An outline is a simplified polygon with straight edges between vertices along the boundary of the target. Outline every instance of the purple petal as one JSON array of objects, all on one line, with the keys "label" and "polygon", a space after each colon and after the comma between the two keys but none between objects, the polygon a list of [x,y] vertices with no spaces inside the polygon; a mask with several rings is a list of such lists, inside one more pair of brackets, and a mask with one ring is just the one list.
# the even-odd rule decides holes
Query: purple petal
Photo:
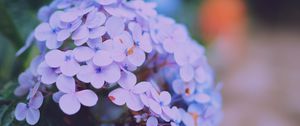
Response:
[{"label": "purple petal", "polygon": [[67,76],[73,76],[77,74],[80,70],[80,66],[76,61],[72,60],[66,63],[62,63],[64,64],[60,67],[62,73]]},{"label": "purple petal", "polygon": [[136,14],[131,12],[130,10],[122,6],[104,6],[105,11],[112,15],[113,16],[125,18],[129,20],[133,20],[135,18]]},{"label": "purple petal", "polygon": [[114,37],[113,40],[118,44],[120,45],[118,46],[122,45],[126,48],[129,48],[133,46],[134,44],[131,36],[130,33],[126,32],[121,33],[123,34]]},{"label": "purple petal", "polygon": [[186,54],[184,53],[183,53],[182,49],[178,49],[178,50],[174,52],[174,58],[177,64],[181,66],[188,64],[189,59],[188,58]]},{"label": "purple petal", "polygon": [[71,93],[75,92],[75,81],[73,77],[69,77],[61,74],[58,78],[56,84],[57,88],[62,92],[67,93]]},{"label": "purple petal", "polygon": [[208,103],[210,100],[210,96],[204,93],[200,93],[196,95],[195,98],[196,101],[203,104]]},{"label": "purple petal", "polygon": [[57,12],[54,12],[51,16],[49,20],[49,23],[52,28],[56,28],[60,26],[61,20],[60,19],[60,15],[64,12],[60,11],[55,11]]},{"label": "purple petal", "polygon": [[134,40],[138,40],[142,34],[142,29],[140,25],[134,22],[130,22],[128,25],[128,27],[130,31],[132,34]]},{"label": "purple petal", "polygon": [[162,113],[161,106],[160,107],[159,103],[152,99],[150,99],[148,100],[149,106],[149,107],[153,112],[157,114],[161,114]]},{"label": "purple petal", "polygon": [[99,38],[105,34],[106,32],[106,30],[104,26],[101,26],[96,28],[90,29],[89,34],[89,38],[93,39],[98,38]]},{"label": "purple petal", "polygon": [[186,65],[180,68],[180,75],[182,79],[182,80],[187,82],[190,81],[194,78],[194,68],[190,65]]},{"label": "purple petal", "polygon": [[158,121],[156,117],[151,116],[151,117],[148,118],[146,124],[146,126],[158,126]]},{"label": "purple petal", "polygon": [[26,116],[26,122],[31,125],[35,125],[38,121],[40,117],[40,111],[38,110],[33,108],[29,108],[27,111]]},{"label": "purple petal", "polygon": [[89,36],[89,31],[86,25],[83,25],[81,26],[73,33],[72,38],[74,40],[78,40],[86,38],[90,37]]},{"label": "purple petal", "polygon": [[39,41],[44,41],[48,39],[51,35],[52,34],[53,34],[51,30],[51,28],[49,24],[47,23],[43,23],[39,25],[38,25],[34,32],[35,38]]},{"label": "purple petal", "polygon": [[59,100],[65,93],[58,91],[59,92],[55,92],[52,96],[53,101],[56,101],[54,102],[59,103]]},{"label": "purple petal", "polygon": [[82,62],[90,60],[94,55],[94,51],[90,48],[85,46],[80,46],[82,47],[78,47],[73,50],[74,57],[77,61]]},{"label": "purple petal", "polygon": [[56,82],[58,75],[55,71],[57,70],[55,68],[51,68],[44,62],[42,62],[38,67],[38,73],[42,75],[41,78],[41,82],[45,84],[54,84],[52,83]]},{"label": "purple petal", "polygon": [[129,109],[134,110],[132,111],[137,111],[142,110],[144,106],[138,95],[136,95],[132,93],[128,93],[128,96],[124,98],[126,98],[126,103]]},{"label": "purple petal", "polygon": [[98,66],[106,66],[112,63],[113,61],[111,57],[110,58],[110,53],[106,51],[102,50],[98,51],[95,55],[93,59],[93,63]]},{"label": "purple petal", "polygon": [[149,97],[145,94],[140,94],[139,96],[142,102],[145,106],[149,107],[149,102],[148,101]]},{"label": "purple petal", "polygon": [[81,106],[80,103],[76,97],[76,95],[72,93],[70,94],[66,94],[61,97],[59,101],[59,105],[61,109],[65,114],[72,115],[78,112],[79,111]]},{"label": "purple petal", "polygon": [[202,67],[198,67],[195,72],[195,77],[196,81],[200,83],[204,83],[207,79],[207,76],[203,68]]},{"label": "purple petal", "polygon": [[74,40],[74,44],[77,46],[80,46],[87,42],[89,40],[88,36],[87,38],[80,39],[78,40]]},{"label": "purple petal", "polygon": [[14,95],[19,96],[24,96],[27,92],[28,94],[29,88],[28,87],[18,86],[14,91]]},{"label": "purple petal", "polygon": [[83,67],[82,65],[78,74],[77,73],[77,78],[81,81],[87,83],[91,82],[92,76],[95,72],[94,73],[94,68],[90,65],[83,65]]},{"label": "purple petal", "polygon": [[62,65],[64,61],[64,52],[63,52],[59,50],[52,50],[48,52],[45,56],[45,62],[51,67],[58,67]]},{"label": "purple petal", "polygon": [[178,79],[178,80],[173,81],[172,86],[173,89],[175,93],[179,94],[183,94],[185,91],[184,82],[183,81]]},{"label": "purple petal", "polygon": [[118,83],[121,87],[130,90],[128,89],[132,89],[135,84],[136,84],[137,80],[136,76],[132,73],[128,71],[124,71],[122,72],[121,73],[121,77],[118,82]]},{"label": "purple petal", "polygon": [[142,50],[138,48],[134,48],[132,51],[134,52],[132,54],[128,54],[128,58],[129,62],[136,66],[141,66],[144,62],[146,58],[145,54]]},{"label": "purple petal", "polygon": [[140,94],[145,92],[149,90],[150,87],[151,89],[151,83],[147,82],[141,82],[136,85],[134,87],[132,91],[133,93]]},{"label": "purple petal", "polygon": [[16,109],[14,113],[15,116],[17,120],[21,121],[25,119],[26,115],[28,109],[26,104],[22,103],[18,103],[16,107]]},{"label": "purple petal", "polygon": [[163,102],[164,105],[166,105],[170,104],[171,100],[171,96],[169,92],[165,91],[162,91],[159,96],[160,101]]},{"label": "purple petal", "polygon": [[96,2],[102,5],[108,5],[112,4],[117,3],[117,0],[96,0]]},{"label": "purple petal", "polygon": [[68,30],[62,30],[58,32],[57,35],[57,41],[63,41],[67,39],[69,36],[70,38],[71,32]]},{"label": "purple petal", "polygon": [[98,27],[104,24],[106,20],[106,17],[104,13],[100,12],[93,12],[89,13],[87,17],[86,22],[88,28],[93,28]]},{"label": "purple petal", "polygon": [[98,89],[102,88],[105,82],[104,76],[100,76],[103,74],[98,75],[100,74],[95,74],[91,75],[91,84],[94,88]]},{"label": "purple petal", "polygon": [[121,34],[124,30],[125,29],[125,25],[123,19],[121,18],[115,17],[113,16],[109,18],[108,19],[105,25],[105,26],[107,30],[107,32],[112,38],[116,36]]},{"label": "purple petal", "polygon": [[120,79],[121,75],[120,69],[119,66],[114,63],[108,66],[104,69],[103,70],[103,78],[104,78],[106,82],[110,83],[114,83],[118,81]]},{"label": "purple petal", "polygon": [[141,36],[140,41],[139,47],[145,51],[145,52],[150,53],[152,50],[152,45],[150,35],[147,33],[145,33]]},{"label": "purple petal", "polygon": [[27,71],[24,72],[19,75],[18,80],[18,81],[20,85],[21,86],[27,88],[25,87],[29,88],[32,87],[35,83],[33,80],[34,77],[31,72],[27,70]]},{"label": "purple petal", "polygon": [[50,49],[56,49],[60,47],[61,45],[62,47],[63,42],[57,41],[56,36],[53,36],[49,37],[46,41],[46,47]]},{"label": "purple petal", "polygon": [[66,22],[70,22],[74,21],[78,18],[78,14],[73,11],[67,11],[69,12],[65,12],[61,13],[60,17],[61,21]]},{"label": "purple petal", "polygon": [[82,105],[88,106],[90,107],[96,105],[97,101],[98,101],[98,97],[97,96],[93,91],[89,90],[82,90],[78,92],[76,92],[76,95],[79,101]]},{"label": "purple petal", "polygon": [[28,104],[31,108],[38,109],[40,108],[43,102],[44,97],[43,96],[41,92],[39,91],[37,91],[35,95],[31,98]]},{"label": "purple petal", "polygon": [[125,94],[127,96],[126,94],[128,94],[128,91],[124,89],[120,88],[118,88],[114,90],[109,93],[108,97],[114,104],[119,105],[124,105],[125,103],[125,96],[124,98]]}]

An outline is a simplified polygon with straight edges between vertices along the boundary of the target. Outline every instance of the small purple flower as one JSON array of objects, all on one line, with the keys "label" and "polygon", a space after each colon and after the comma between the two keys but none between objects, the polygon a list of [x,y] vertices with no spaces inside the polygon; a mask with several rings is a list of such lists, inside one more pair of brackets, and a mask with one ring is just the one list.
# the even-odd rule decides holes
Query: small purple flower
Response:
[{"label": "small purple flower", "polygon": [[61,46],[63,42],[66,38],[65,32],[60,29],[59,27],[61,22],[60,21],[60,16],[62,13],[61,11],[57,11],[53,13],[50,18],[49,23],[43,23],[38,26],[35,30],[35,38],[39,41],[46,41],[46,45],[49,49],[53,49],[57,48]]},{"label": "small purple flower", "polygon": [[69,77],[64,75],[60,75],[57,80],[56,86],[61,92],[66,93],[60,97],[59,100],[59,105],[62,111],[67,114],[70,115],[77,113],[80,110],[81,104],[89,107],[93,106],[97,103],[98,99],[97,95],[92,91],[88,89],[83,90],[79,91],[76,91],[75,81],[73,77]]},{"label": "small purple flower", "polygon": [[38,72],[41,76],[41,82],[45,84],[52,84],[56,82],[57,78],[61,72],[59,68],[56,68],[50,67],[45,61],[41,63],[38,68]]},{"label": "small purple flower", "polygon": [[[51,67],[55,68],[59,68],[62,73],[63,74],[68,76],[72,76],[76,75],[79,71],[80,70],[80,66],[78,62],[77,62],[75,58],[78,56],[74,56],[73,52],[70,50],[69,50],[65,52],[58,50],[50,50],[45,56],[45,62]],[[89,57],[93,57],[91,56],[86,56]]]},{"label": "small purple flower", "polygon": [[118,105],[124,105],[126,102],[127,107],[131,109],[131,110],[138,111],[143,109],[144,105],[140,98],[139,97],[140,94],[144,93],[148,90],[151,85],[149,82],[141,82],[135,85],[136,79],[135,75],[129,72],[127,73],[123,73],[126,74],[123,78],[119,80],[119,85],[123,88],[118,88],[109,93],[109,96],[108,96],[112,102]]},{"label": "small purple flower", "polygon": [[153,97],[148,99],[149,107],[151,110],[157,114],[163,114],[168,113],[170,108],[169,108],[168,104],[169,105],[171,101],[171,96],[167,91],[163,91],[159,94],[156,92],[153,91],[151,92],[152,96]]},{"label": "small purple flower", "polygon": [[107,66],[97,66],[92,63],[89,63],[86,65],[81,66],[81,70],[80,71],[77,75],[77,78],[83,82],[87,83],[91,83],[92,86],[96,88],[101,88],[104,84],[106,82],[110,83],[114,83],[118,81],[120,79],[121,75],[119,66],[117,64],[113,63]]},{"label": "small purple flower", "polygon": [[146,126],[158,126],[158,121],[156,117],[152,116],[148,118],[146,122]]},{"label": "small purple flower", "polygon": [[40,114],[39,109],[41,106],[43,102],[43,96],[41,92],[38,92],[30,99],[28,104],[22,103],[18,103],[16,107],[15,114],[16,119],[20,121],[26,119],[26,122],[31,125],[35,125],[38,121],[40,117]]}]

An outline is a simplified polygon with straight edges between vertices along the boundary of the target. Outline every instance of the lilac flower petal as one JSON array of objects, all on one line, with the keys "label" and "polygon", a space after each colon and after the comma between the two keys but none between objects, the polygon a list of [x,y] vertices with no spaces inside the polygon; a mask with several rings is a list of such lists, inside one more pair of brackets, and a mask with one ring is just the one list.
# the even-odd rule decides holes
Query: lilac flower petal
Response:
[{"label": "lilac flower petal", "polygon": [[134,44],[131,36],[130,33],[129,33],[125,31],[126,32],[124,32],[120,35],[114,37],[113,40],[117,43],[120,45],[118,46],[122,45],[126,48],[129,48],[133,46]]},{"label": "lilac flower petal", "polygon": [[186,113],[182,116],[183,118],[182,119],[183,123],[187,126],[192,126],[196,123],[195,122],[193,118],[192,115],[191,115],[187,113]]},{"label": "lilac flower petal", "polygon": [[184,82],[183,81],[178,79],[178,80],[173,81],[172,86],[174,92],[178,94],[182,94],[186,92],[185,91]]},{"label": "lilac flower petal", "polygon": [[93,28],[98,27],[104,24],[106,20],[106,17],[104,13],[100,12],[94,12],[96,13],[90,12],[92,13],[89,13],[87,17],[86,22],[88,28]]},{"label": "lilac flower petal", "polygon": [[204,83],[207,79],[207,76],[203,68],[202,67],[198,67],[195,72],[195,77],[196,81],[200,83]]},{"label": "lilac flower petal", "polygon": [[179,51],[183,49],[178,49],[178,50],[174,52],[174,58],[177,64],[181,66],[188,64],[188,60],[189,61],[187,56],[184,52],[183,54],[182,51]]},{"label": "lilac flower petal", "polygon": [[150,90],[151,95],[153,99],[157,102],[161,101],[159,99],[159,95],[155,88],[153,87],[151,87]]},{"label": "lilac flower petal", "polygon": [[81,26],[73,33],[72,38],[74,40],[78,40],[86,38],[90,37],[89,36],[89,31],[86,25],[83,25]]},{"label": "lilac flower petal", "polygon": [[60,75],[57,80],[56,85],[57,88],[62,92],[67,93],[71,93],[75,92],[75,81],[73,77],[69,77],[64,75]]},{"label": "lilac flower petal", "polygon": [[89,90],[81,90],[83,91],[76,92],[76,95],[79,101],[82,105],[88,106],[90,107],[96,105],[97,101],[98,101],[98,97],[97,96],[93,91]]},{"label": "lilac flower petal", "polygon": [[57,67],[61,66],[64,60],[64,52],[63,52],[59,50],[52,50],[48,52],[45,56],[45,60],[47,64],[51,67]]},{"label": "lilac flower petal", "polygon": [[145,54],[142,50],[138,48],[134,48],[133,51],[133,53],[128,55],[128,58],[129,62],[136,66],[141,66],[144,62],[146,58]]},{"label": "lilac flower petal", "polygon": [[137,84],[137,86],[136,84],[132,90],[133,93],[140,94],[145,92],[149,90],[150,87],[151,89],[151,83],[147,82],[141,82]]},{"label": "lilac flower petal", "polygon": [[41,7],[38,11],[38,12],[37,16],[40,21],[47,22],[48,21],[50,16],[53,11],[51,7],[47,6],[45,6]]},{"label": "lilac flower petal", "polygon": [[39,25],[38,25],[34,32],[35,38],[39,41],[44,41],[48,39],[51,35],[52,34],[53,34],[51,30],[51,28],[49,24],[47,23],[43,23]]},{"label": "lilac flower petal", "polygon": [[148,96],[144,94],[140,94],[139,96],[143,104],[147,107],[149,107],[149,102],[148,101],[149,97]]},{"label": "lilac flower petal", "polygon": [[51,16],[49,20],[49,23],[52,28],[56,28],[59,27],[60,23],[61,23],[60,16],[63,12],[61,11],[57,11],[55,12],[51,15]]},{"label": "lilac flower petal", "polygon": [[33,108],[29,108],[27,111],[26,116],[26,122],[31,125],[35,125],[38,121],[40,117],[40,111],[38,110]]},{"label": "lilac flower petal", "polygon": [[105,82],[105,78],[104,80],[105,77],[104,76],[100,76],[103,74],[97,75],[99,74],[93,74],[95,75],[90,75],[91,77],[91,82],[90,82],[93,87],[97,89],[98,89],[102,88]]},{"label": "lilac flower petal", "polygon": [[14,95],[19,96],[24,96],[27,92],[28,94],[29,88],[28,87],[18,86],[14,91]]},{"label": "lilac flower petal", "polygon": [[180,68],[180,75],[182,79],[183,80],[187,82],[192,80],[194,77],[194,68],[193,67],[189,65],[186,65]]},{"label": "lilac flower petal", "polygon": [[26,104],[24,103],[18,103],[16,107],[16,109],[14,113],[15,116],[17,120],[21,121],[25,119],[26,115],[28,109]]},{"label": "lilac flower petal", "polygon": [[39,91],[37,91],[35,95],[31,98],[28,104],[31,108],[38,109],[40,108],[43,102],[44,97],[43,96],[41,92]]},{"label": "lilac flower petal", "polygon": [[57,35],[57,41],[63,41],[67,39],[71,34],[72,33],[68,30],[62,30],[58,32]]},{"label": "lilac flower petal", "polygon": [[118,82],[118,83],[122,88],[129,89],[134,88],[132,87],[136,84],[137,80],[136,76],[132,73],[128,71],[125,71],[121,72],[121,77]]},{"label": "lilac flower petal", "polygon": [[61,45],[62,47],[63,42],[57,41],[56,37],[54,36],[49,37],[46,41],[46,47],[50,49],[56,49],[60,47]]},{"label": "lilac flower petal", "polygon": [[78,14],[73,11],[69,11],[61,13],[60,17],[61,21],[66,22],[70,22],[74,21],[78,18]]},{"label": "lilac flower petal", "polygon": [[210,100],[210,96],[204,93],[200,93],[196,95],[195,100],[200,103],[204,104],[209,102]]},{"label": "lilac flower petal", "polygon": [[162,101],[164,105],[168,105],[171,101],[171,97],[170,93],[166,91],[162,91],[159,96],[160,101]]},{"label": "lilac flower petal", "polygon": [[62,73],[67,76],[73,76],[77,74],[80,70],[80,66],[77,62],[73,60],[74,61],[72,61],[65,63],[62,64],[61,68],[60,68]]},{"label": "lilac flower petal", "polygon": [[168,118],[172,118],[174,114],[174,112],[170,107],[166,106],[165,106],[161,108],[163,109],[162,110],[166,117],[167,116]]},{"label": "lilac flower petal", "polygon": [[110,51],[112,59],[117,62],[122,62],[126,57],[126,53],[125,55],[124,50],[118,49],[113,49],[115,50],[111,50],[111,53]]},{"label": "lilac flower petal", "polygon": [[112,16],[113,17],[108,18],[106,23],[105,26],[107,30],[107,33],[112,37],[114,37],[121,34],[124,30],[125,29],[125,25],[123,19],[121,18],[116,17]]},{"label": "lilac flower petal", "polygon": [[106,51],[102,50],[101,50],[99,51],[95,54],[95,55],[93,59],[93,63],[96,65],[101,66],[106,66],[112,63],[113,61],[111,57],[110,58],[110,53]]},{"label": "lilac flower petal", "polygon": [[127,92],[126,90],[121,88],[118,88],[114,90],[109,93],[108,97],[114,104],[119,105],[124,105],[125,103],[125,99],[124,94],[128,94],[128,90]]},{"label": "lilac flower petal", "polygon": [[78,112],[79,111],[81,106],[80,103],[76,97],[76,95],[72,93],[70,94],[66,94],[61,97],[59,101],[59,105],[61,109],[65,114],[72,115]]},{"label": "lilac flower petal", "polygon": [[107,12],[113,16],[125,18],[129,20],[133,20],[135,18],[136,14],[131,12],[130,10],[122,6],[121,6],[115,5],[117,6],[104,6],[105,11]]},{"label": "lilac flower petal", "polygon": [[52,96],[53,101],[56,101],[54,102],[59,103],[59,100],[65,93],[58,91],[59,92],[55,92]]},{"label": "lilac flower petal", "polygon": [[148,101],[149,105],[149,108],[154,112],[157,114],[161,114],[162,112],[161,107],[158,102],[154,101],[153,99],[149,99]]},{"label": "lilac flower petal", "polygon": [[82,62],[90,60],[94,55],[94,51],[90,48],[85,46],[80,46],[82,47],[78,47],[73,50],[74,57],[77,61]]},{"label": "lilac flower petal", "polygon": [[125,96],[126,100],[126,105],[127,103],[128,108],[134,111],[138,111],[143,109],[144,106],[142,102],[139,98],[139,96],[132,93],[128,93],[128,96]]},{"label": "lilac flower petal", "polygon": [[134,22],[130,22],[128,25],[128,27],[130,31],[132,34],[132,36],[134,40],[138,40],[142,34],[142,29],[140,25]]},{"label": "lilac flower petal", "polygon": [[102,5],[108,5],[112,4],[117,3],[117,0],[96,0],[96,2]]},{"label": "lilac flower petal", "polygon": [[90,29],[89,38],[93,39],[98,38],[99,38],[105,34],[106,32],[106,30],[104,26],[102,26],[92,29]]},{"label": "lilac flower petal", "polygon": [[45,84],[54,84],[52,83],[56,82],[58,75],[59,74],[55,73],[55,69],[54,68],[50,68],[45,62],[42,62],[38,67],[38,73],[42,75],[41,78],[41,82]]},{"label": "lilac flower petal", "polygon": [[145,52],[150,53],[151,52],[153,48],[151,44],[152,44],[151,41],[150,35],[148,33],[144,33],[141,37],[140,39],[140,43],[139,47],[145,51]]},{"label": "lilac flower petal", "polygon": [[77,78],[81,81],[87,83],[91,82],[91,80],[92,76],[90,75],[94,74],[94,68],[90,65],[83,65],[83,67],[82,65],[78,74],[77,73]]},{"label": "lilac flower petal", "polygon": [[87,42],[89,39],[88,37],[86,38],[75,40],[74,39],[74,43],[76,46],[80,46]]},{"label": "lilac flower petal", "polygon": [[120,79],[121,75],[120,69],[119,66],[114,63],[106,67],[103,71],[103,76],[106,82],[110,83],[114,83],[118,81]]},{"label": "lilac flower petal", "polygon": [[27,70],[27,71],[24,72],[20,74],[18,78],[18,83],[19,81],[20,86],[29,88],[33,86],[35,83],[33,80],[34,77],[31,72]]},{"label": "lilac flower petal", "polygon": [[148,118],[146,124],[146,126],[158,126],[158,121],[156,117],[151,116],[151,117]]}]

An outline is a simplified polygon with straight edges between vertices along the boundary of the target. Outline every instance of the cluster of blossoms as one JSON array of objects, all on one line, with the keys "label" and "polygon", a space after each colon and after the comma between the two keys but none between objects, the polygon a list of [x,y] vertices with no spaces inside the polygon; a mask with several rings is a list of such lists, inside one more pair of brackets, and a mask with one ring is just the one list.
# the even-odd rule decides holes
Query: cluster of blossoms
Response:
[{"label": "cluster of blossoms", "polygon": [[[58,103],[61,110],[68,115],[76,114],[82,106],[94,107],[100,101],[95,91],[101,89],[112,89],[107,97],[115,104],[120,106],[125,105],[133,112],[132,119],[138,123],[150,126],[166,125],[179,126],[183,125],[192,126],[217,126],[221,115],[221,104],[220,87],[214,83],[214,75],[206,60],[204,48],[190,38],[184,25],[176,24],[173,19],[159,15],[155,10],[156,3],[147,3],[141,0],[55,0],[49,6],[45,6],[40,9],[38,16],[42,23],[38,25],[33,34],[41,50],[41,54],[33,60],[29,69],[19,76],[19,85],[14,92],[18,96],[27,95],[28,104],[20,103],[16,106],[15,115],[17,120],[26,120],[31,126],[38,122],[40,115],[39,109],[43,102],[43,94],[53,94],[53,100]],[[54,86],[59,91],[49,93]]]}]

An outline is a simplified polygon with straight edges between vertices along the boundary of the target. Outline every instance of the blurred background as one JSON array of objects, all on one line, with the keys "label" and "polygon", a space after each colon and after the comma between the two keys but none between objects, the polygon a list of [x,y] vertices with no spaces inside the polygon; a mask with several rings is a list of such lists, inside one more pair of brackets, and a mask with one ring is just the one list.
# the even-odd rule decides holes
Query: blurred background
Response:
[{"label": "blurred background", "polygon": [[[221,126],[300,126],[300,120],[300,28],[300,1],[292,0],[147,0],[158,2],[158,11],[164,15],[175,18],[180,23],[186,24],[192,36],[207,48],[207,53],[210,62],[215,69],[218,79],[223,81],[224,85],[223,91],[224,103],[224,118]],[[0,0],[0,105],[6,104],[5,98],[10,97],[16,84],[15,80],[20,72],[28,65],[30,61],[37,53],[37,49],[33,47],[17,58],[15,56],[16,51],[22,47],[26,38],[39,22],[37,21],[36,14],[39,7],[50,2],[50,0]],[[9,118],[3,118],[7,109],[12,109],[12,108],[0,106],[0,125],[12,120]]]}]

